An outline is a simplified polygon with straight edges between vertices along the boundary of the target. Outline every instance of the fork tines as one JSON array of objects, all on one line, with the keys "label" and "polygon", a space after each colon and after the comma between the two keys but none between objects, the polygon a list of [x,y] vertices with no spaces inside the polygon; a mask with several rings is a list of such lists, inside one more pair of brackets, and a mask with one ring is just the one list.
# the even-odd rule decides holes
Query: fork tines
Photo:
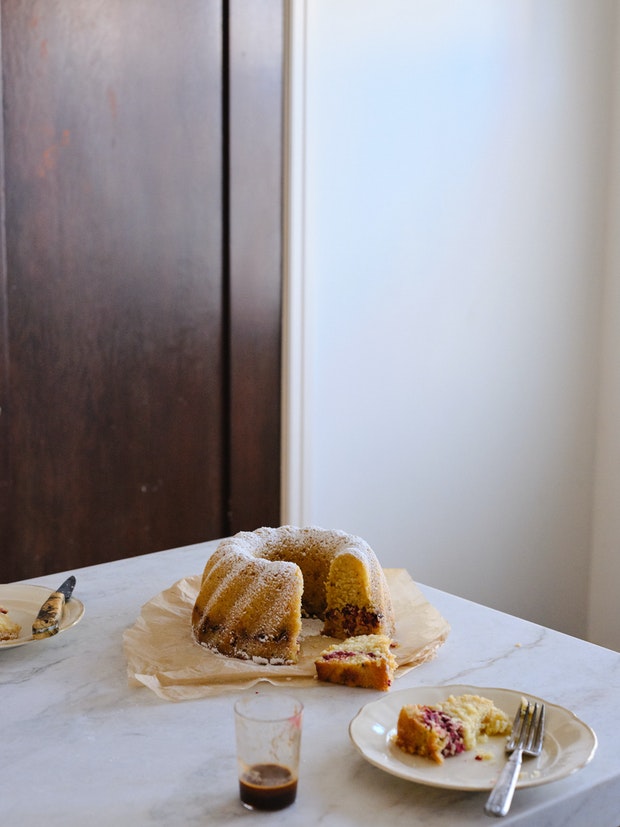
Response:
[{"label": "fork tines", "polygon": [[540,751],[544,735],[545,711],[544,704],[536,702],[533,704],[523,698],[514,719],[511,736],[507,744],[507,750],[511,751],[520,747],[527,753]]}]

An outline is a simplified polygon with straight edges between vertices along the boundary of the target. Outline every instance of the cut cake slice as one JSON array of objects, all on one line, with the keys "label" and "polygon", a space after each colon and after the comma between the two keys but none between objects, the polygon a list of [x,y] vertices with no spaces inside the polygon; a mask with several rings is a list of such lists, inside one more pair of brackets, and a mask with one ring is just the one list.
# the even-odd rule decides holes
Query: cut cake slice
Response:
[{"label": "cut cake slice", "polygon": [[318,680],[354,687],[370,688],[387,691],[392,683],[397,663],[391,649],[391,639],[385,635],[361,635],[348,638],[325,649],[315,662]]}]

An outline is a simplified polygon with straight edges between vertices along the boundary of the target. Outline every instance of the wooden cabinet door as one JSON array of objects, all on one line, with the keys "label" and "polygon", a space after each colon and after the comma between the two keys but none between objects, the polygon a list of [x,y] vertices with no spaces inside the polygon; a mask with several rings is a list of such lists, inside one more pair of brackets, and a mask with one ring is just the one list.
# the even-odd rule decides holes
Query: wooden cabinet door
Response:
[{"label": "wooden cabinet door", "polygon": [[[1,582],[212,539],[242,528],[278,522],[279,488],[272,469],[279,466],[279,403],[280,258],[270,248],[264,286],[269,293],[255,315],[253,297],[234,305],[231,295],[243,294],[243,271],[232,271],[235,218],[230,208],[230,134],[239,132],[230,120],[231,58],[240,51],[229,34],[247,31],[242,24],[231,26],[226,4],[215,0],[2,0],[4,234],[2,238],[0,472]],[[247,220],[255,210],[257,226],[280,211],[279,167],[265,183],[262,208],[251,199],[240,207]],[[270,65],[281,69],[281,3],[261,3],[272,19]],[[230,418],[237,375],[255,407],[245,411],[250,424],[245,431]],[[260,482],[257,508],[245,487],[243,503],[233,500],[233,478],[240,473]],[[253,150],[256,134],[247,134],[247,146],[234,151],[247,162],[249,178],[264,175],[264,166]],[[234,354],[230,334],[239,327],[258,340],[254,353]],[[281,101],[272,87],[264,98],[277,119],[262,126],[279,136]],[[231,461],[233,444],[241,459]],[[279,141],[270,150],[282,156]]]}]

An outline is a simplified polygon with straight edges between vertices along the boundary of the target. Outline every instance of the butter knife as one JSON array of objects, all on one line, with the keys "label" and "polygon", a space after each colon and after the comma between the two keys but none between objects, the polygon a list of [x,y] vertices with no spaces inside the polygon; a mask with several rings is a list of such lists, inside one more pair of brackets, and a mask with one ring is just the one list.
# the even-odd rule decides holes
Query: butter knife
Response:
[{"label": "butter knife", "polygon": [[76,583],[76,577],[70,576],[60,585],[58,589],[49,596],[42,606],[33,624],[32,631],[34,639],[40,639],[57,634],[59,630],[59,624],[62,617],[65,603],[70,599]]}]

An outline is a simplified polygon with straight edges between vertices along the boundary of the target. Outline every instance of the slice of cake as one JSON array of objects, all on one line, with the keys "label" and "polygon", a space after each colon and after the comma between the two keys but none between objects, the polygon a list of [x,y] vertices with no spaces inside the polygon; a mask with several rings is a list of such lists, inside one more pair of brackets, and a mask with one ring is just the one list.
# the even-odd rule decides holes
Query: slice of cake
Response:
[{"label": "slice of cake", "polygon": [[0,641],[13,640],[19,637],[21,630],[21,626],[9,618],[7,609],[0,607]]},{"label": "slice of cake", "polygon": [[511,723],[506,714],[495,706],[491,700],[475,695],[451,696],[447,700],[434,706],[415,704],[403,706],[399,714],[395,741],[400,748],[411,754],[427,757],[439,763],[443,763],[444,758],[459,754],[466,750],[471,750],[490,735],[509,734],[511,730]]},{"label": "slice of cake", "polygon": [[361,635],[346,639],[325,649],[315,663],[318,678],[323,681],[354,687],[370,688],[387,691],[392,682],[397,663],[391,649],[391,639],[384,635]]}]

